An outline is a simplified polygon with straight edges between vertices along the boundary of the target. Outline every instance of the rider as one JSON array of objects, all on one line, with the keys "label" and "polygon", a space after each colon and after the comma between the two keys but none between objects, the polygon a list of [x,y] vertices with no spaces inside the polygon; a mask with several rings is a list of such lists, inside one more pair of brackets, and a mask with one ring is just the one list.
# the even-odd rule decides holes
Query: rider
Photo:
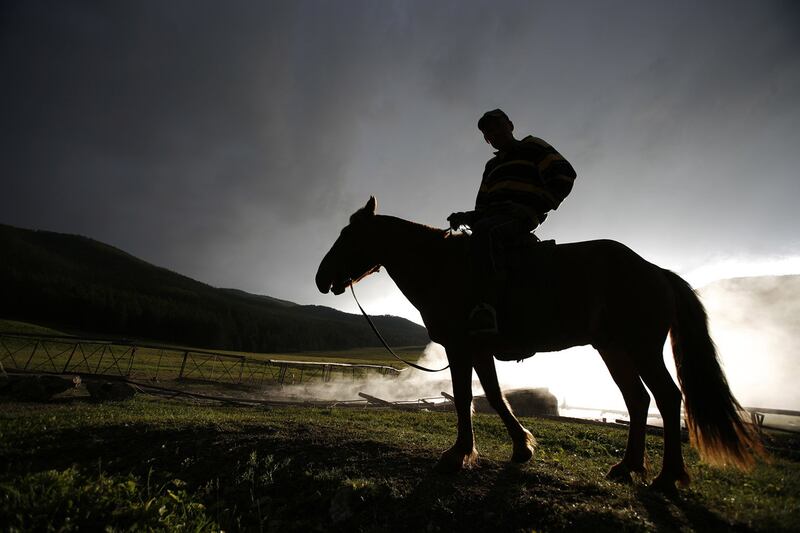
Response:
[{"label": "rider", "polygon": [[476,304],[469,315],[468,328],[471,334],[496,334],[498,330],[496,313],[497,293],[497,276],[501,273],[494,254],[496,246],[519,240],[540,225],[547,216],[547,212],[556,209],[571,191],[576,174],[572,166],[551,146],[541,139],[531,136],[518,140],[513,135],[514,124],[502,110],[495,109],[485,113],[478,122],[478,127],[487,142],[497,150],[494,157],[487,162],[473,211],[452,213],[447,219],[454,230],[466,225],[472,229],[471,246],[475,274]]}]

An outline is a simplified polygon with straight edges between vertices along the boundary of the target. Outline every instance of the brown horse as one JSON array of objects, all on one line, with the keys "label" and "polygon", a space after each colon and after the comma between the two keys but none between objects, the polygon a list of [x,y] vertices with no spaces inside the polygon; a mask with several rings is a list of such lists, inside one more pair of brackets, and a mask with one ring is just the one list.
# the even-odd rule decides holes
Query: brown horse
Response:
[{"label": "brown horse", "polygon": [[[376,202],[372,196],[365,207],[355,213],[319,266],[315,281],[320,291],[338,293],[383,265],[400,290],[420,312],[432,340],[445,346],[450,366],[458,425],[457,442],[441,455],[437,468],[452,471],[474,464],[478,457],[473,437],[471,375],[475,368],[487,398],[505,424],[513,443],[512,461],[525,462],[533,456],[535,440],[512,413],[499,386],[492,354],[527,354],[592,344],[599,352],[620,389],[631,417],[625,457],[608,472],[609,479],[631,480],[631,473],[646,474],[645,427],[651,392],[662,416],[664,427],[664,450],[662,470],[652,483],[659,489],[674,489],[675,483],[688,484],[689,478],[682,458],[680,428],[682,390],[690,439],[703,458],[714,464],[730,464],[747,470],[764,451],[749,425],[740,418],[741,408],[729,388],[707,328],[705,309],[689,285],[676,274],[651,264],[620,243],[605,240],[556,245],[534,275],[513,278],[508,304],[520,332],[478,341],[467,334],[465,324],[471,301],[467,235],[454,234],[397,218],[375,214]],[[677,387],[664,365],[662,349],[669,332],[681,389]]]}]

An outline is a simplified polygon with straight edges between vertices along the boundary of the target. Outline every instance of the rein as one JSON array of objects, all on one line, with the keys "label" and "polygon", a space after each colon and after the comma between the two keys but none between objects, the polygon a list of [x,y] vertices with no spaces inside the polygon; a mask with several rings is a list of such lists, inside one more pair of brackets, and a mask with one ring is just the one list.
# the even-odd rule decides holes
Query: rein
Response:
[{"label": "rein", "polygon": [[405,360],[400,357],[391,349],[378,330],[369,316],[365,311],[359,302],[355,294],[353,287],[354,283],[350,283],[351,292],[358,307],[369,324],[371,328],[383,345],[395,358],[409,366],[426,372],[434,373],[443,371],[449,368],[449,364],[441,369],[435,370],[427,368]]}]

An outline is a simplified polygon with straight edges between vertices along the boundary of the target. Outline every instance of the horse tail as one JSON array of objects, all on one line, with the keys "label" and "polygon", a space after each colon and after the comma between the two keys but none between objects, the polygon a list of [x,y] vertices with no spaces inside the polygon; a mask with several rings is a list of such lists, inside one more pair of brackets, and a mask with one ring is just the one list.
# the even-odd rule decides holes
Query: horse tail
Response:
[{"label": "horse tail", "polygon": [[700,300],[690,285],[675,273],[664,270],[675,295],[676,309],[670,330],[671,342],[679,381],[684,398],[687,425],[691,442],[699,452],[701,457],[710,464],[731,465],[743,470],[748,470],[754,465],[756,457],[765,457],[765,451],[752,425],[742,419],[743,409],[733,395],[718,359],[715,346],[708,331],[707,314]]}]

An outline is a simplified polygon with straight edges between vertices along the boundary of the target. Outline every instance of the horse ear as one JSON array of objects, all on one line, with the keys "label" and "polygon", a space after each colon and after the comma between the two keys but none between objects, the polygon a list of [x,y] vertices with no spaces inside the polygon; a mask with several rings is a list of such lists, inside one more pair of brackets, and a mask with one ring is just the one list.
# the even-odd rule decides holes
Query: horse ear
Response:
[{"label": "horse ear", "polygon": [[374,215],[376,211],[377,202],[375,197],[374,196],[370,196],[370,198],[366,204],[364,209],[367,214]]},{"label": "horse ear", "polygon": [[377,202],[374,196],[370,196],[369,200],[364,207],[356,211],[350,218],[350,223],[356,223],[365,221],[369,219],[375,215],[376,206]]}]

